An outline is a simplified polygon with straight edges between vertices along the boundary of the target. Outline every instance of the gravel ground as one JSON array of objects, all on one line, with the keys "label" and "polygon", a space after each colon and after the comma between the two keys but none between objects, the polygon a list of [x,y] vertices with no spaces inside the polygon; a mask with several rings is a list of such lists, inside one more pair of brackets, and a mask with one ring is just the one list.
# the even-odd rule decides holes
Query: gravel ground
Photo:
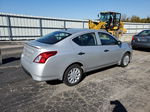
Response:
[{"label": "gravel ground", "polygon": [[73,87],[69,87],[65,85],[60,81],[49,81],[48,83],[44,82],[36,82],[29,76],[24,72],[20,66],[20,61],[18,57],[15,57],[9,60],[10,61],[5,60],[5,64],[0,66],[0,112],[42,112],[42,111],[49,112],[150,112],[150,52],[144,51],[134,50],[132,61],[127,68],[123,68],[116,66],[112,66],[107,68],[94,71],[86,74],[86,76],[83,81],[79,84]]}]

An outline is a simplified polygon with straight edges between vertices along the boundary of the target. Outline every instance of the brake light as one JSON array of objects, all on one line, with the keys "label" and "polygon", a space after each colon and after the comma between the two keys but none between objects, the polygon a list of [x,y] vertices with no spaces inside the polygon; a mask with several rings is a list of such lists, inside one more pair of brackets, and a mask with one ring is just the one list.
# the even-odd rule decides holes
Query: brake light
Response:
[{"label": "brake light", "polygon": [[134,36],[133,35],[132,40],[135,40]]},{"label": "brake light", "polygon": [[38,63],[45,63],[48,58],[57,54],[57,51],[51,51],[47,52],[44,52],[40,54],[35,58],[33,62]]}]

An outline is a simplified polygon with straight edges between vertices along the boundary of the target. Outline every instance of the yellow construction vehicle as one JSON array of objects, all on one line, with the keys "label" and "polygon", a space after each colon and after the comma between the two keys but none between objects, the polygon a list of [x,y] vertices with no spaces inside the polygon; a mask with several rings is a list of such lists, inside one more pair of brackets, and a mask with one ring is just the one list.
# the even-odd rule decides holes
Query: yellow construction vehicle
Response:
[{"label": "yellow construction vehicle", "polygon": [[89,29],[104,30],[105,30],[113,35],[117,37],[121,37],[123,34],[127,32],[128,31],[124,28],[124,24],[121,20],[121,14],[116,12],[102,12],[98,15],[99,19],[95,21],[93,21],[89,20],[88,26],[89,24]]}]

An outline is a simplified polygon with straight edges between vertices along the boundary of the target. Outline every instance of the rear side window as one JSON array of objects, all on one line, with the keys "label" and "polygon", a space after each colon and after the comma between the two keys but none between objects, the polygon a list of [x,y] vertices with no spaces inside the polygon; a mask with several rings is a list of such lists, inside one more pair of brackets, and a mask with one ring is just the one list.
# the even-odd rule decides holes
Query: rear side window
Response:
[{"label": "rear side window", "polygon": [[36,40],[39,42],[47,44],[54,44],[58,42],[71,35],[71,34],[65,32],[61,32],[57,31],[58,32],[54,32],[44,36]]},{"label": "rear side window", "polygon": [[99,32],[98,34],[102,45],[116,45],[117,44],[117,40],[115,39],[111,36],[105,33],[103,33]]},{"label": "rear side window", "polygon": [[96,38],[95,33],[88,33],[83,35],[82,35],[75,38],[73,40],[75,43],[81,46],[93,46],[97,45],[96,42]]}]

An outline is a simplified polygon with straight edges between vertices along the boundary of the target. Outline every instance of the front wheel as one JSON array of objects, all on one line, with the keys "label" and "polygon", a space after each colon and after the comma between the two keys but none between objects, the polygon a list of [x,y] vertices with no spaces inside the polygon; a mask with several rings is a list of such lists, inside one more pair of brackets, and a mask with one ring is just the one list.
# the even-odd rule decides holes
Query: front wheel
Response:
[{"label": "front wheel", "polygon": [[63,82],[67,85],[69,86],[73,86],[77,84],[81,81],[83,73],[83,71],[80,65],[76,64],[73,64],[75,65],[70,65],[72,66],[68,67],[64,74]]},{"label": "front wheel", "polygon": [[123,57],[122,56],[121,64],[119,64],[123,67],[129,66],[128,65],[130,62],[130,54],[129,53],[125,53]]}]

